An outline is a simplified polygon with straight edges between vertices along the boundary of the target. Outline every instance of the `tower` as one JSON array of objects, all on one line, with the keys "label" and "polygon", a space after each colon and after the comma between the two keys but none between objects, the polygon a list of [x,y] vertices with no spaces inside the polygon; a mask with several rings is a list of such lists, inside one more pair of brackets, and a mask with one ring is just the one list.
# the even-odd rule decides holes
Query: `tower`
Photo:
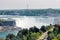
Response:
[{"label": "tower", "polygon": [[27,4],[26,5],[26,9],[29,9],[30,5],[30,0],[26,0]]}]

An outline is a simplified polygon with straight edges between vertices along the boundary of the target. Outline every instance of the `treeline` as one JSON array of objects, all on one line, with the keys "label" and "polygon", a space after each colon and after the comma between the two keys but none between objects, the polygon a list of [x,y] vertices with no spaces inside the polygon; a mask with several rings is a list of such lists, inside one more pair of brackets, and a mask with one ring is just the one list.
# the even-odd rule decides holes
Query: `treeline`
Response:
[{"label": "treeline", "polygon": [[47,40],[60,40],[60,25],[56,24],[55,23],[53,31],[49,31],[48,33],[48,37]]},{"label": "treeline", "polygon": [[9,34],[7,35],[5,40],[35,40],[39,39],[42,34],[43,33],[52,28],[53,26],[51,24],[47,26],[41,26],[41,28],[38,28],[35,26],[28,29],[23,29],[18,32],[16,36],[13,34]]},{"label": "treeline", "polygon": [[60,15],[59,12],[60,14],[60,9],[24,9],[20,10],[16,9],[17,10],[0,10],[0,15],[14,15],[27,16],[42,16],[40,15],[45,16],[53,16],[54,15],[55,16]]}]

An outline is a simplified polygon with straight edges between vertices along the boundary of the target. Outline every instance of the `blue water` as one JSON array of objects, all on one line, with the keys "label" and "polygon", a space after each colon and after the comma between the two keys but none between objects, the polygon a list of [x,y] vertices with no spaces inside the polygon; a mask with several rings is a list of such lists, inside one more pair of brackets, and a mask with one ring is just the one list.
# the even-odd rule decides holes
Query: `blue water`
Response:
[{"label": "blue water", "polygon": [[17,35],[18,31],[19,30],[13,30],[9,31],[6,31],[0,32],[0,38],[4,38],[5,40],[6,36],[6,35],[11,34]]}]

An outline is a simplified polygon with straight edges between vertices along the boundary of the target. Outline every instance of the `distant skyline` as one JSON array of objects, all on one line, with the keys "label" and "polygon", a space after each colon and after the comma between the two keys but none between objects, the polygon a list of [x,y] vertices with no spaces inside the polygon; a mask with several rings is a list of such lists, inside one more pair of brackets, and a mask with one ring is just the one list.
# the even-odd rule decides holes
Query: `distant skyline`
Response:
[{"label": "distant skyline", "polygon": [[0,10],[3,9],[28,9],[26,8],[31,9],[45,9],[43,8],[47,9],[45,8],[51,8],[56,9],[54,8],[59,9],[60,9],[60,0],[0,0]]}]

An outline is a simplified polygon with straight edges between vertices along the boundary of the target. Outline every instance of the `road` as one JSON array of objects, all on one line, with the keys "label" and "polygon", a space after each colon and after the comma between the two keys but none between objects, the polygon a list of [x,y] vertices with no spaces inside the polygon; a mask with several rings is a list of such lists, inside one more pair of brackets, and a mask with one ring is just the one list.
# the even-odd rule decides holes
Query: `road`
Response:
[{"label": "road", "polygon": [[46,31],[46,32],[42,34],[42,36],[37,40],[46,40],[47,39],[47,35],[48,31]]},{"label": "road", "polygon": [[47,40],[48,34],[47,35],[48,31],[52,31],[54,27],[49,30],[43,33],[42,36],[37,40]]}]

